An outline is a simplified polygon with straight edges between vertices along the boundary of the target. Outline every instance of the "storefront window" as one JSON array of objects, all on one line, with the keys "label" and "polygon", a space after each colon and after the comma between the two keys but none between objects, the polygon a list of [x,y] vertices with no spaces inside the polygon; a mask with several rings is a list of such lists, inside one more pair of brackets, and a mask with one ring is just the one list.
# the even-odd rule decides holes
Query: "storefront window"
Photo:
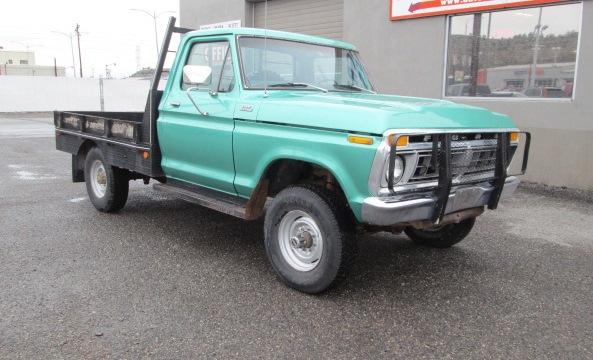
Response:
[{"label": "storefront window", "polygon": [[581,16],[581,3],[508,10],[450,17],[447,57],[445,96],[549,98],[572,98],[575,76],[577,53]]}]

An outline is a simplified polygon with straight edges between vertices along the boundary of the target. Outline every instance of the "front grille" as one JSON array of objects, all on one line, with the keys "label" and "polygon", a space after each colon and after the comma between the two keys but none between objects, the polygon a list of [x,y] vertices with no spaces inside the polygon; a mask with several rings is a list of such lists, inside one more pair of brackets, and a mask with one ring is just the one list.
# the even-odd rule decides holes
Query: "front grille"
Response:
[{"label": "front grille", "polygon": [[[471,181],[487,180],[493,178],[496,161],[496,147],[491,147],[455,149],[451,152],[451,170],[453,177],[453,183],[459,183]],[[413,174],[409,180],[410,183],[417,182],[438,180],[438,166],[436,169],[432,157],[432,150],[419,152],[416,167]]]},{"label": "front grille", "polygon": [[[495,133],[460,133],[458,134],[452,134],[452,142],[464,142],[477,141],[484,140],[482,141],[492,140],[496,140],[499,134]],[[429,135],[411,135],[409,139],[410,143],[421,143],[419,144],[432,142],[433,135],[427,134]]]}]

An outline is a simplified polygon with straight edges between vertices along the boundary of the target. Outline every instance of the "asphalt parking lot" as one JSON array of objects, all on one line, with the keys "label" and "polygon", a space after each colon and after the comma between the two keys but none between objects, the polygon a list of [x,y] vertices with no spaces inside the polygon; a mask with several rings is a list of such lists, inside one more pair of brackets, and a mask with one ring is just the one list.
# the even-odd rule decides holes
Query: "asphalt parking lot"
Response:
[{"label": "asphalt parking lot", "polygon": [[264,255],[261,222],[248,223],[162,195],[137,182],[132,186],[128,204],[119,215],[98,214],[87,199],[84,184],[70,183],[70,155],[55,151],[51,121],[41,116],[0,117],[0,338],[0,358],[147,358],[174,359],[204,357],[213,358],[411,358],[593,359],[593,204],[522,191],[493,211],[481,217],[469,238],[450,250],[434,250],[416,246],[405,237],[382,233],[360,237],[360,254],[349,280],[322,296],[309,296],[290,290],[277,281]]}]

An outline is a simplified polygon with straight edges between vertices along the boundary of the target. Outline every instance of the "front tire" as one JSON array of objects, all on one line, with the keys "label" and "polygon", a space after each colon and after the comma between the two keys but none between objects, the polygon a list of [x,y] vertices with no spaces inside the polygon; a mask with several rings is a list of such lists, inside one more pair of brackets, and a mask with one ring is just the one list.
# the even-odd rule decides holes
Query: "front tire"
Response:
[{"label": "front tire", "polygon": [[436,248],[448,248],[462,241],[471,231],[475,223],[475,218],[470,218],[455,224],[449,224],[435,230],[421,230],[410,227],[404,230],[407,235],[416,243],[425,246]]},{"label": "front tire", "polygon": [[122,209],[125,205],[127,200],[129,188],[129,179],[125,170],[114,167],[107,164],[100,149],[95,147],[88,152],[85,161],[85,169],[84,169],[87,192],[92,203],[96,209],[102,212],[116,212]]},{"label": "front tire", "polygon": [[265,245],[267,256],[273,268],[286,285],[303,292],[313,294],[322,292],[346,276],[355,256],[356,246],[352,223],[344,206],[339,206],[340,202],[335,194],[314,186],[295,186],[283,190],[275,197],[266,213],[264,228],[265,234]]}]

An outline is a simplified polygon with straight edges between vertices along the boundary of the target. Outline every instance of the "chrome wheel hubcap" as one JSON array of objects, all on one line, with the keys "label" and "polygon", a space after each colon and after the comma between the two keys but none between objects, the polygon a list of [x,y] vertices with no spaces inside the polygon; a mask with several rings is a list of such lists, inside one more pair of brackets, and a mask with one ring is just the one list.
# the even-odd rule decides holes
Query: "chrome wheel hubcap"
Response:
[{"label": "chrome wheel hubcap", "polygon": [[303,211],[295,210],[287,213],[282,219],[279,226],[278,238],[281,252],[285,261],[294,269],[305,272],[313,270],[319,263],[323,252],[323,238],[320,230],[314,219]]},{"label": "chrome wheel hubcap", "polygon": [[95,160],[91,167],[90,175],[90,179],[93,191],[96,197],[101,198],[105,195],[107,186],[107,177],[105,169],[103,163],[99,160]]}]

